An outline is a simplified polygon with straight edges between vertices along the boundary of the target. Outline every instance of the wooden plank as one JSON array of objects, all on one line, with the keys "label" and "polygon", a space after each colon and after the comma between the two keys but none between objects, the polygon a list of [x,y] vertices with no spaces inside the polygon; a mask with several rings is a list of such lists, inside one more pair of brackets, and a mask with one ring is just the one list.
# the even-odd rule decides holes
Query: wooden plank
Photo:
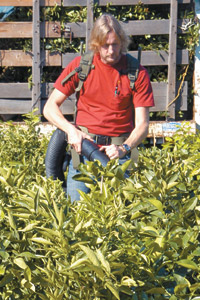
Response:
[{"label": "wooden plank", "polygon": [[[19,98],[20,99],[24,99],[31,98],[31,93],[32,93],[28,86],[28,83],[0,83],[0,92],[1,90],[0,97],[0,102],[4,99],[8,98],[11,99],[15,99]],[[12,103],[9,104],[12,105]]]},{"label": "wooden plank", "polygon": [[[0,5],[1,6],[15,6],[19,7],[32,6],[33,2],[33,0],[1,0]],[[55,6],[57,3],[57,5],[61,5],[61,0],[40,0],[40,6]]]},{"label": "wooden plank", "polygon": [[[135,20],[137,21],[120,22],[127,35],[141,36],[147,34],[157,35],[164,34],[169,34],[169,20],[141,20],[143,21]],[[0,38],[32,38],[32,22],[0,22]],[[60,22],[41,22],[41,37],[61,37],[61,29]],[[76,23],[65,23],[65,27],[70,27],[74,38],[80,37],[81,38],[86,38],[86,23],[80,22]],[[178,33],[184,33],[180,28],[184,21],[185,20],[178,20]]]},{"label": "wooden plank", "polygon": [[[153,51],[142,51],[141,58],[141,64],[144,66],[157,66],[168,65],[168,63],[169,53],[165,51],[157,51],[159,52]],[[177,53],[177,64],[184,65],[189,63],[189,54],[188,50],[178,50]],[[62,55],[62,66],[63,68],[67,66],[74,58],[80,55],[79,53],[66,53]],[[130,51],[129,53],[135,57],[137,58],[138,52],[139,51]]]},{"label": "wooden plank", "polygon": [[169,20],[167,19],[163,20],[140,20],[123,22],[119,21],[122,26],[124,30],[127,35],[140,36],[146,34],[156,35],[165,34],[169,34]]},{"label": "wooden plank", "polygon": [[32,37],[32,22],[1,22],[0,25],[0,38],[28,38]]},{"label": "wooden plank", "polygon": [[[162,51],[164,50],[160,51],[142,51],[141,56],[141,64],[144,66],[161,66],[168,65],[169,59],[169,52],[167,51]],[[185,49],[181,50],[177,50],[177,65],[184,65],[189,64],[189,51]],[[129,51],[130,54],[136,58],[137,58],[138,54],[138,51]]]},{"label": "wooden plank", "polygon": [[[170,11],[170,26],[169,47],[169,54],[168,75],[168,81],[167,100],[168,104],[175,98],[176,90],[176,62],[177,52],[176,54],[177,48],[177,26],[178,6],[178,1],[176,0],[171,0]],[[172,120],[176,119],[175,118],[175,103],[174,103],[170,105],[169,110],[169,118]]]},{"label": "wooden plank", "polygon": [[43,98],[47,99],[50,95],[54,88],[54,86],[53,88],[54,83],[42,83],[42,98]]},{"label": "wooden plank", "polygon": [[0,99],[0,114],[24,114],[30,112],[32,108],[32,104],[31,100],[20,100],[10,99]]},{"label": "wooden plank", "polygon": [[[120,23],[122,26],[124,30],[127,35],[139,36],[147,34],[156,35],[166,34],[167,35],[171,32],[169,31],[170,25],[170,20],[168,19],[165,19],[161,20],[137,20],[124,22],[120,21]],[[178,33],[185,33],[181,28],[184,23],[187,20],[183,19],[179,19],[177,20],[178,28]]]},{"label": "wooden plank", "polygon": [[[138,0],[113,0],[109,2],[111,2],[111,5],[116,5],[120,6],[125,5],[135,5],[139,4],[140,1]],[[63,0],[63,6],[74,6],[74,7],[78,5],[83,6],[87,6],[87,0]],[[166,4],[170,4],[170,0],[142,0],[141,2],[146,5],[155,5]],[[98,6],[105,6],[108,4],[108,0],[98,0]],[[186,4],[191,3],[191,0],[178,0],[179,4]]]},{"label": "wooden plank", "polygon": [[[0,22],[0,38],[32,38],[32,22]],[[41,31],[41,37],[59,37],[61,36],[60,27],[60,23],[58,22],[42,22],[40,23]]]},{"label": "wooden plank", "polygon": [[[135,0],[112,0],[112,5],[136,5],[140,2],[145,5],[155,5],[170,4],[170,0],[141,0],[143,1]],[[99,0],[99,6],[106,6],[108,2],[107,0]],[[180,4],[184,4],[191,3],[191,0],[180,0],[178,1]]]},{"label": "wooden plank", "polygon": [[[18,67],[18,66],[25,67],[31,67],[32,65],[32,52],[25,52],[22,50],[0,50],[0,66],[13,67],[13,66]],[[46,51],[41,53],[41,61],[44,67],[45,66],[61,66],[61,59],[62,55],[60,53],[56,52],[55,52]]]},{"label": "wooden plank", "polygon": [[60,22],[56,22],[58,21],[54,22],[43,22],[39,25],[41,25],[40,29],[41,33],[41,38],[45,38],[43,37],[50,38],[57,38],[61,36],[61,27]]},{"label": "wooden plank", "polygon": [[93,12],[94,6],[94,0],[87,0],[87,14],[86,31],[86,50],[87,52],[89,48],[88,44],[89,46],[89,39],[91,31],[93,27],[94,11]]},{"label": "wooden plank", "polygon": [[[155,103],[155,107],[150,108],[150,111],[154,112],[163,111],[169,110],[170,109],[166,109],[168,103],[167,100],[167,92],[168,84],[164,82],[153,82],[151,83],[152,85]],[[180,97],[176,100],[175,104],[175,108],[178,112],[178,110],[185,111],[187,110],[187,99],[188,83],[184,81],[184,85],[183,85]],[[178,87],[180,83],[179,82],[176,91],[176,95],[178,91]]]},{"label": "wooden plank", "polygon": [[32,37],[33,35],[32,44],[33,59],[32,62],[32,109],[36,108],[38,109],[38,113],[41,113],[41,101],[40,103],[41,97],[41,89],[40,85],[41,79],[41,63],[40,42],[40,0],[33,0],[33,20]]},{"label": "wooden plank", "polygon": [[[127,35],[139,36],[147,34],[156,35],[166,34],[167,36],[169,33],[169,21],[170,20],[167,19],[163,20],[139,20],[123,22],[121,20],[120,23],[124,30]],[[78,37],[85,38],[86,36],[86,24],[81,22],[73,23],[74,22],[70,23],[64,23],[65,27],[70,27],[74,38]],[[178,22],[178,33],[185,33],[181,28],[181,27],[185,21],[186,20],[179,19]]]},{"label": "wooden plank", "polygon": [[23,66],[21,67],[28,66],[32,66],[32,53],[30,52],[25,52],[22,50],[0,50],[0,65],[3,66],[9,67],[18,66]]},{"label": "wooden plank", "polygon": [[73,38],[78,38],[76,37],[85,38],[86,36],[86,23],[82,22],[78,22],[74,23],[66,23],[64,24],[65,28],[67,27],[71,28],[71,30]]},{"label": "wooden plank", "polygon": [[[62,55],[61,53],[55,52],[46,51],[44,52],[46,53],[42,52],[42,61],[44,61],[44,66],[61,66],[62,64]],[[45,59],[44,57],[45,55]]]},{"label": "wooden plank", "polygon": [[[194,75],[194,98],[193,113],[193,117],[196,122],[198,130],[200,130],[200,35],[199,37],[199,42],[195,50],[195,56]],[[196,18],[200,23],[200,1],[196,1],[195,4],[195,8]]]},{"label": "wooden plank", "polygon": [[[28,83],[0,83],[1,96],[0,101],[0,113],[2,114],[13,113],[17,113],[21,114],[25,112],[21,107],[24,102],[27,110],[27,104],[29,109],[31,109],[32,105],[26,103],[29,103],[27,99],[31,99],[31,91],[28,87]],[[166,111],[167,95],[167,83],[161,82],[152,82],[152,86],[155,100],[155,107],[150,108],[150,112]],[[176,110],[180,110],[185,111],[187,110],[187,91],[188,85],[185,81],[180,98],[176,102]],[[72,115],[74,111],[75,99],[75,95],[72,95],[62,104],[61,108],[62,112],[67,115]],[[42,83],[42,96],[41,107],[43,107],[46,100],[49,96],[53,89],[53,83]],[[20,108],[16,108],[18,103]]]}]

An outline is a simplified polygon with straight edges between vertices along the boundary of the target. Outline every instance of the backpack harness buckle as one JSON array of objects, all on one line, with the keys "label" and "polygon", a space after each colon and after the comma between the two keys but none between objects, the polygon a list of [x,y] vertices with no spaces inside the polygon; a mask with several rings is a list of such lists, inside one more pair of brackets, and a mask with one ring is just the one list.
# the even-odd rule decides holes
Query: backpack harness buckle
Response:
[{"label": "backpack harness buckle", "polygon": [[112,137],[108,136],[100,135],[95,135],[93,138],[96,143],[96,144],[101,145],[110,145],[112,142]]}]

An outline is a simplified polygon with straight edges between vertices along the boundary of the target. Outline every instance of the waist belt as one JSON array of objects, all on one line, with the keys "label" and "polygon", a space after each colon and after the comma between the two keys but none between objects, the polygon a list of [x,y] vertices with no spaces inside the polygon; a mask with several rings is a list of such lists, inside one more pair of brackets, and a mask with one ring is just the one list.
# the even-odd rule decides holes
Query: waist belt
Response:
[{"label": "waist belt", "polygon": [[127,136],[114,137],[99,135],[92,135],[88,133],[98,145],[108,145],[112,144],[119,145],[121,144],[126,140]]},{"label": "waist belt", "polygon": [[86,127],[80,126],[78,127],[84,132],[91,136],[96,143],[96,144],[101,145],[108,145],[112,144],[119,145],[123,143],[130,134],[131,133],[127,133],[120,135],[122,136],[115,137],[100,135],[98,135],[88,132],[88,129]]}]

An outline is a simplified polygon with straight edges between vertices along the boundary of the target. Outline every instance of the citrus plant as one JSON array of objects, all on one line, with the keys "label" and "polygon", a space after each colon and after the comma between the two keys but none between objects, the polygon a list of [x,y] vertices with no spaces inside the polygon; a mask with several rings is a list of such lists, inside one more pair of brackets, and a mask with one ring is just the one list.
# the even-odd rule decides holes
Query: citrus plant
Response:
[{"label": "citrus plant", "polygon": [[200,266],[199,261],[200,249],[199,236],[200,212],[199,207],[200,156],[199,152],[200,142],[200,134],[191,134],[187,124],[178,130],[174,136],[167,139],[162,148],[141,148],[138,164],[131,164],[131,170],[127,171],[130,161],[121,166],[115,161],[110,161],[105,168],[98,161],[80,165],[81,173],[74,179],[83,181],[90,187],[90,194],[81,193],[81,200],[72,204],[66,196],[59,180],[54,181],[50,178],[46,179],[44,161],[49,136],[42,136],[38,128],[38,117],[33,114],[27,114],[25,126],[8,123],[2,123],[0,132],[1,136],[0,177],[0,296],[2,300],[13,299],[61,300],[68,299],[98,300],[109,299],[158,300],[162,299],[179,300],[198,300],[200,292],[199,271]]}]

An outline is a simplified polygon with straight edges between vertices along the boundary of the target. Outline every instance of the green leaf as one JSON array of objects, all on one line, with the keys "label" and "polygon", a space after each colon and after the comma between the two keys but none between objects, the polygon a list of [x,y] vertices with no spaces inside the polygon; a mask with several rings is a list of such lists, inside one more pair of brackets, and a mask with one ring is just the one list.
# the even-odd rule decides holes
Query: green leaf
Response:
[{"label": "green leaf", "polygon": [[74,269],[79,268],[79,267],[87,264],[88,263],[88,259],[84,258],[81,258],[79,259],[73,263],[71,264],[70,269]]},{"label": "green leaf", "polygon": [[105,275],[105,274],[102,268],[93,264],[89,264],[91,265],[88,265],[88,269],[87,271],[89,272],[94,271],[96,273],[97,277],[101,279],[101,281],[104,281]]},{"label": "green leaf", "polygon": [[16,258],[14,259],[14,263],[20,267],[20,268],[25,270],[28,266],[27,265],[24,260],[25,259],[18,257],[20,258]]},{"label": "green leaf", "polygon": [[165,289],[161,287],[156,287],[158,288],[153,288],[146,291],[146,293],[151,294],[165,294]]},{"label": "green leaf", "polygon": [[73,178],[75,180],[80,181],[85,183],[94,184],[94,183],[93,179],[89,178],[89,177],[82,174],[76,174],[78,175],[74,175]]},{"label": "green leaf", "polygon": [[14,184],[18,183],[17,184],[17,187],[20,188],[25,178],[27,169],[29,168],[27,166],[25,169],[16,176],[15,176],[14,180]]},{"label": "green leaf", "polygon": [[32,277],[31,274],[31,270],[28,266],[27,268],[25,268],[24,272],[24,276],[27,281],[31,282]]},{"label": "green leaf", "polygon": [[18,179],[17,183],[17,187],[19,188],[23,185],[21,184],[26,180],[24,180],[26,176],[26,173],[24,173],[24,175],[23,173],[19,179]]},{"label": "green leaf", "polygon": [[181,292],[186,292],[186,290],[185,290],[188,286],[188,284],[181,284],[177,285],[174,289],[174,293],[179,295]]},{"label": "green leaf", "polygon": [[19,231],[26,232],[33,230],[35,227],[36,229],[36,225],[37,226],[39,222],[34,222],[36,223],[31,223],[27,225],[24,229],[19,230]]},{"label": "green leaf", "polygon": [[10,185],[6,180],[4,177],[0,176],[0,182],[1,182],[5,185],[9,185],[10,187]]},{"label": "green leaf", "polygon": [[7,261],[9,258],[9,253],[6,251],[2,249],[0,249],[0,255],[3,259],[3,260]]},{"label": "green leaf", "polygon": [[133,286],[136,287],[140,286],[144,286],[144,282],[138,280],[136,281],[133,279],[127,276],[124,276],[121,281],[121,284],[126,286],[133,287]]},{"label": "green leaf", "polygon": [[129,167],[131,163],[132,165],[132,160],[130,160],[132,159],[128,160],[125,162],[120,166],[122,171],[123,171],[124,174]]},{"label": "green leaf", "polygon": [[155,173],[150,170],[146,170],[144,173],[145,176],[150,183],[151,181],[155,175]]},{"label": "green leaf", "polygon": [[31,239],[32,241],[40,244],[49,245],[53,245],[53,243],[43,238],[39,237],[32,237]]},{"label": "green leaf", "polygon": [[142,231],[150,233],[154,236],[158,236],[159,235],[158,231],[153,227],[151,226],[146,226],[142,228]]},{"label": "green leaf", "polygon": [[168,190],[178,185],[180,183],[178,182],[171,182],[167,184],[167,188]]},{"label": "green leaf", "polygon": [[177,186],[180,191],[182,191],[186,192],[187,190],[186,185],[183,183],[179,183]]},{"label": "green leaf", "polygon": [[38,209],[40,196],[39,193],[39,188],[36,192],[34,199],[34,210],[36,214],[38,213]]},{"label": "green leaf", "polygon": [[45,256],[33,253],[29,252],[23,252],[19,254],[20,257],[31,258],[35,258],[33,259],[37,258],[41,258],[45,257]]},{"label": "green leaf", "polygon": [[33,199],[35,198],[35,193],[32,191],[31,191],[24,189],[19,189],[19,192],[28,196]]},{"label": "green leaf", "polygon": [[105,285],[112,293],[118,300],[120,300],[119,292],[118,288],[114,286],[111,282],[106,282]]},{"label": "green leaf", "polygon": [[0,266],[0,276],[3,276],[5,273],[5,267],[1,265]]},{"label": "green leaf", "polygon": [[109,263],[105,258],[100,249],[97,249],[96,254],[97,252],[97,256],[99,260],[101,263],[101,264],[110,275],[111,271]]},{"label": "green leaf", "polygon": [[188,269],[191,269],[197,271],[199,270],[198,266],[192,261],[188,259],[182,259],[184,260],[180,260],[176,262],[177,264],[182,266]]},{"label": "green leaf", "polygon": [[1,279],[0,283],[0,287],[3,287],[10,283],[13,279],[13,275],[10,273],[8,274],[7,274]]},{"label": "green leaf", "polygon": [[83,223],[83,220],[81,220],[76,226],[74,229],[74,232],[77,233],[82,229],[84,221]]},{"label": "green leaf", "polygon": [[148,200],[151,204],[155,206],[159,211],[163,212],[163,206],[161,202],[162,201],[160,201],[156,199],[151,199],[149,200]]},{"label": "green leaf", "polygon": [[12,229],[13,228],[15,230],[17,230],[15,221],[11,212],[8,210],[8,215],[9,223]]},{"label": "green leaf", "polygon": [[90,248],[83,245],[79,245],[79,246],[84,252],[92,263],[96,266],[100,266],[100,262],[97,257],[97,256],[94,251],[93,252]]},{"label": "green leaf", "polygon": [[176,184],[179,182],[176,182],[178,178],[179,175],[178,172],[174,174],[170,177],[170,178],[168,182],[168,186],[171,184],[175,183]]}]

